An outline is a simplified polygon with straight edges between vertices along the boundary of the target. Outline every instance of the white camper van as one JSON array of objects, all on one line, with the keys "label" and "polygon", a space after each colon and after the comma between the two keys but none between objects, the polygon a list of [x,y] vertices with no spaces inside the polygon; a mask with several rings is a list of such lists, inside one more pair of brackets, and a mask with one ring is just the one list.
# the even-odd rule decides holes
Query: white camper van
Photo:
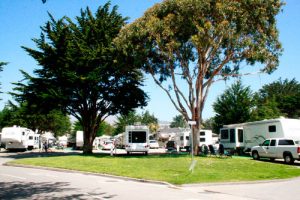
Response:
[{"label": "white camper van", "polygon": [[[179,136],[179,140],[177,140],[178,144],[179,144],[179,148],[180,150],[185,149],[187,150],[185,151],[189,151],[190,147],[190,137],[191,131],[190,129],[186,129],[180,133]],[[206,145],[206,146],[211,145],[215,142],[213,142],[212,132],[211,130],[207,130],[203,129],[199,131],[199,136],[198,134],[199,142],[199,146]]]},{"label": "white camper van", "polygon": [[83,131],[76,131],[76,149],[82,149],[83,145]]},{"label": "white camper van", "polygon": [[[78,149],[82,149],[84,145],[84,132],[82,131],[76,131],[76,147],[74,148]],[[98,148],[100,144],[100,142],[99,137],[95,137],[94,141],[93,142],[93,148],[98,150]]]},{"label": "white camper van", "polygon": [[183,131],[179,133],[178,137],[180,138],[176,140],[176,141],[179,146],[179,150],[181,150],[186,149],[184,150],[189,151],[190,145],[190,136],[191,132],[190,129],[187,129],[183,130]]},{"label": "white camper van", "polygon": [[224,125],[222,129],[220,129],[220,143],[222,143],[226,149],[242,149],[245,151],[250,151],[251,147],[256,146],[260,144],[267,138],[288,138],[300,141],[300,119],[295,119],[277,118],[279,119],[274,119],[258,121],[239,124],[228,125]]},{"label": "white camper van", "polygon": [[244,135],[243,128],[245,124],[232,124],[230,125],[224,125],[223,128],[220,129],[220,143],[223,144],[224,148],[227,149],[243,149],[244,147]]},{"label": "white camper van", "polygon": [[149,149],[149,128],[146,126],[141,125],[135,126],[137,125],[133,126],[126,126],[125,131],[125,135],[124,139],[125,149],[127,153],[128,154],[130,154],[132,152],[144,152],[147,156]]},{"label": "white camper van", "polygon": [[2,142],[5,143],[6,149],[9,150],[17,149],[22,150],[30,150],[35,148],[39,148],[39,138],[40,140],[39,134],[34,133],[32,130],[26,128],[15,126],[11,127],[6,127],[2,129]]},{"label": "white camper van", "polygon": [[211,130],[207,130],[203,129],[199,131],[199,146],[206,145],[206,146],[211,145],[213,145],[213,141],[212,132]]}]

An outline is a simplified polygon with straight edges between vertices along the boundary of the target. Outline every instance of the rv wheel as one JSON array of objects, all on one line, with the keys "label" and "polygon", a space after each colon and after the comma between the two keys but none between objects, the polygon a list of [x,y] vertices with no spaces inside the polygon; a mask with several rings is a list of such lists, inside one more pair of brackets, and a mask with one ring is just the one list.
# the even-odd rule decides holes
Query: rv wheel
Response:
[{"label": "rv wheel", "polygon": [[253,159],[255,160],[259,160],[260,159],[259,155],[257,151],[253,151],[252,154]]}]

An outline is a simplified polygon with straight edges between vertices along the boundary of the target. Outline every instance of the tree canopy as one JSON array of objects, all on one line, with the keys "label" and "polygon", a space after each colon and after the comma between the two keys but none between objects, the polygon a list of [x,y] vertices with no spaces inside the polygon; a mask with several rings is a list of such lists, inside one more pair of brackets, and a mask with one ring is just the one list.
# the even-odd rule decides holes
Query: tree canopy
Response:
[{"label": "tree canopy", "polygon": [[253,94],[249,86],[247,87],[243,86],[240,80],[233,84],[220,95],[214,103],[213,106],[214,111],[216,114],[214,118],[215,125],[219,128],[226,124],[233,124],[246,122],[250,120],[251,116],[251,112],[254,105]]},{"label": "tree canopy", "polygon": [[174,117],[170,125],[171,128],[182,127],[180,128],[185,128],[187,127],[187,123],[182,115],[178,115]]},{"label": "tree canopy", "polygon": [[130,57],[134,57],[134,63],[142,68],[153,77],[154,81],[165,91],[176,109],[183,115],[186,121],[191,120],[197,123],[193,128],[195,153],[199,142],[197,137],[202,121],[202,113],[210,87],[214,82],[232,77],[240,76],[240,68],[241,64],[249,66],[243,69],[251,74],[250,66],[260,63],[261,68],[259,72],[272,73],[277,67],[282,49],[278,37],[278,31],[276,25],[276,16],[281,9],[282,4],[281,0],[268,0],[264,1],[256,0],[248,1],[226,0],[165,0],[149,9],[137,20],[123,28],[115,41]]},{"label": "tree canopy", "polygon": [[125,127],[128,125],[135,125],[136,123],[140,123],[140,124],[149,126],[150,132],[156,132],[158,129],[158,120],[154,115],[153,113],[152,116],[149,112],[149,111],[142,112],[144,113],[139,114],[134,111],[133,111],[125,115],[121,115],[117,117],[116,125],[115,129],[114,134],[115,135],[125,132]]},{"label": "tree canopy", "polygon": [[37,130],[41,133],[48,131],[53,132],[55,137],[64,135],[70,132],[71,128],[71,123],[69,117],[64,114],[58,110],[53,110],[46,114],[32,112],[32,110],[24,103],[19,106],[14,105],[11,103],[7,104],[0,113],[0,128],[9,127],[15,125],[21,126],[29,128],[33,130]]},{"label": "tree canopy", "polygon": [[100,6],[94,16],[89,8],[80,11],[80,15],[75,18],[76,22],[67,17],[56,20],[49,13],[50,19],[41,29],[42,31],[40,38],[33,38],[37,49],[33,49],[28,47],[23,47],[28,54],[34,58],[40,67],[34,71],[35,76],[30,76],[24,72],[23,73],[27,81],[26,83],[18,83],[16,89],[21,92],[20,98],[25,100],[30,104],[36,104],[41,110],[57,108],[72,115],[79,121],[83,128],[84,134],[84,153],[92,153],[92,144],[100,125],[107,117],[118,113],[125,114],[137,107],[146,105],[147,97],[145,93],[140,89],[143,80],[142,73],[132,64],[133,60],[123,56],[123,52],[116,50],[113,40],[118,34],[120,30],[125,24],[127,18],[123,18],[117,11],[117,6],[110,8],[110,3],[106,3],[103,7]]},{"label": "tree canopy", "polygon": [[[286,79],[284,80],[280,79],[269,84],[264,85],[256,94],[257,102],[258,106],[257,107],[257,112],[263,113],[264,108],[268,107],[275,111],[277,116],[279,115],[291,118],[300,118],[300,83],[294,79],[290,80]],[[281,114],[278,114],[278,110],[279,112]],[[265,118],[269,118],[268,116]]]}]

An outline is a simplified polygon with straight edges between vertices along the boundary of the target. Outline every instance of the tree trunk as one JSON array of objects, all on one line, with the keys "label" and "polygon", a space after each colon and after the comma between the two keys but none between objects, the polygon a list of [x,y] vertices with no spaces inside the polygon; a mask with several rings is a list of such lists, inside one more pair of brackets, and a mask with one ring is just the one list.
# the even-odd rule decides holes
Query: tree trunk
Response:
[{"label": "tree trunk", "polygon": [[194,155],[198,155],[199,153],[199,141],[198,137],[199,139],[199,133],[198,135],[199,131],[199,128],[198,130],[197,126],[192,126],[193,142],[193,151]]},{"label": "tree trunk", "polygon": [[84,135],[83,140],[84,138],[83,150],[83,154],[92,154],[93,148],[93,142],[95,138],[96,134],[96,132],[93,128],[89,127],[83,127],[84,131]]}]

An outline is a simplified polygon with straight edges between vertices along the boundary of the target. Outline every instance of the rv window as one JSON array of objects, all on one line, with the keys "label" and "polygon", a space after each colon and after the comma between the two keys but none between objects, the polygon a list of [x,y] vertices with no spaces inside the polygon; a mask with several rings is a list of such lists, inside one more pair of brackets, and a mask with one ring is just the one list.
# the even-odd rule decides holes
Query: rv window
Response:
[{"label": "rv window", "polygon": [[146,132],[144,131],[131,131],[133,132],[129,132],[129,143],[146,143]]},{"label": "rv window", "polygon": [[186,136],[186,140],[189,140],[189,136]]},{"label": "rv window", "polygon": [[205,132],[203,131],[201,131],[200,134],[200,136],[205,136]]},{"label": "rv window", "polygon": [[235,129],[230,129],[230,143],[235,143]]},{"label": "rv window", "polygon": [[184,138],[183,136],[180,136],[180,137],[181,142]]},{"label": "rv window", "polygon": [[221,131],[221,139],[228,139],[229,138],[228,135],[228,130],[226,129],[222,130]]},{"label": "rv window", "polygon": [[270,142],[270,140],[265,140],[262,145],[263,146],[269,146]]},{"label": "rv window", "polygon": [[23,137],[25,134],[25,132],[22,132]]},{"label": "rv window", "polygon": [[276,132],[276,125],[272,125],[270,126],[269,127],[269,132]]},{"label": "rv window", "polygon": [[294,145],[294,144],[293,140],[279,140],[278,146],[279,145]]},{"label": "rv window", "polygon": [[33,140],[33,136],[29,136],[29,140]]},{"label": "rv window", "polygon": [[205,138],[200,138],[200,142],[205,142]]},{"label": "rv window", "polygon": [[243,142],[243,130],[242,129],[238,129],[238,142]]},{"label": "rv window", "polygon": [[276,146],[276,140],[271,140],[270,146]]}]

